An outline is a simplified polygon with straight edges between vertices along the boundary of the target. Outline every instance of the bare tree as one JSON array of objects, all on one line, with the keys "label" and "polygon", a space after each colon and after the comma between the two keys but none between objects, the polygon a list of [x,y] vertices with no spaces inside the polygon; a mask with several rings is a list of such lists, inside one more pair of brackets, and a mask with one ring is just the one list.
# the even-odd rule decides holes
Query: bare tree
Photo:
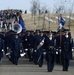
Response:
[{"label": "bare tree", "polygon": [[36,15],[38,12],[40,8],[40,1],[38,0],[32,0],[31,3],[31,13],[32,15]]},{"label": "bare tree", "polygon": [[73,12],[74,2],[71,4],[71,8],[68,9],[69,17],[69,24],[68,25],[70,31],[71,21],[70,17],[71,17]]},{"label": "bare tree", "polygon": [[34,24],[37,24],[35,23],[36,21],[35,22],[36,14],[38,14],[38,27],[39,29],[40,21],[40,17],[42,13],[43,15],[43,26],[42,24],[44,30],[45,22],[45,11],[47,13],[48,10],[47,9],[48,5],[47,7],[45,3],[44,4],[39,2],[41,1],[39,0],[32,0],[31,3],[31,13],[33,18],[34,16]]},{"label": "bare tree", "polygon": [[[59,0],[59,2],[54,5],[54,10],[58,17],[58,26],[59,24],[59,20],[60,14],[65,13],[65,8],[66,10],[65,5],[65,1],[67,0]],[[58,4],[58,5],[57,6],[57,4]]]},{"label": "bare tree", "polygon": [[40,11],[41,9],[41,14],[44,14],[47,9],[47,6],[45,4],[41,6]]},{"label": "bare tree", "polygon": [[31,10],[32,18],[34,15],[34,24],[36,24],[35,21],[35,17],[38,12],[40,8],[40,4],[39,0],[32,0],[31,3]]},{"label": "bare tree", "polygon": [[55,2],[54,9],[57,14],[59,14],[64,13],[66,8],[65,9],[66,0],[59,0],[56,4]]}]

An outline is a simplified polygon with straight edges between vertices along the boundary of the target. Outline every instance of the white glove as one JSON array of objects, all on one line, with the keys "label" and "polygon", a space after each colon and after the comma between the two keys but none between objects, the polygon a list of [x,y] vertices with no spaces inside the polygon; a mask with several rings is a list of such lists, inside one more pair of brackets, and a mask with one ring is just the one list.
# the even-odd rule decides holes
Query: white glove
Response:
[{"label": "white glove", "polygon": [[19,51],[22,52],[22,50]]},{"label": "white glove", "polygon": [[35,49],[34,52],[37,52]]},{"label": "white glove", "polygon": [[74,50],[74,49],[72,49],[72,53]]},{"label": "white glove", "polygon": [[4,49],[2,49],[2,52],[4,52]]},{"label": "white glove", "polygon": [[58,54],[58,52],[55,53]]},{"label": "white glove", "polygon": [[61,48],[60,51],[61,53]]}]

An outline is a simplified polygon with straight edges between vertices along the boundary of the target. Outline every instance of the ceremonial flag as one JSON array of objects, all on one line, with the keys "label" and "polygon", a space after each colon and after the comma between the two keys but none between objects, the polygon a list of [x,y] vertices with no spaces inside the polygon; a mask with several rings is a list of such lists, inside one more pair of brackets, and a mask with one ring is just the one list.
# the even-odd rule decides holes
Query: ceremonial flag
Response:
[{"label": "ceremonial flag", "polygon": [[60,16],[59,23],[59,28],[58,26],[57,31],[59,31],[59,29],[62,29],[62,26],[63,28],[66,22],[66,20]]},{"label": "ceremonial flag", "polygon": [[60,18],[60,23],[63,27],[64,26],[66,22],[65,19],[64,20],[61,16]]},{"label": "ceremonial flag", "polygon": [[60,30],[63,26],[64,28],[64,26],[66,22],[64,18],[60,17],[59,24],[59,28]]},{"label": "ceremonial flag", "polygon": [[23,27],[21,28],[26,29],[25,24],[21,16],[19,18],[19,24]]}]

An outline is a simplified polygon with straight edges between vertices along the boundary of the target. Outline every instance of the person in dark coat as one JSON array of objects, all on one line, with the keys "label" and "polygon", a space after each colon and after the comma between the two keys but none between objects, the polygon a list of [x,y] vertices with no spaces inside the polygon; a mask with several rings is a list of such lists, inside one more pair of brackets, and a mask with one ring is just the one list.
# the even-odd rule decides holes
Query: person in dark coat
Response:
[{"label": "person in dark coat", "polygon": [[6,55],[6,57],[10,58],[8,57],[10,56],[6,54],[11,52],[9,52],[9,51],[11,47],[11,38],[15,37],[14,36],[14,34],[15,32],[11,30],[10,31],[5,33],[4,42],[4,51]]},{"label": "person in dark coat", "polygon": [[63,71],[68,71],[69,63],[69,61],[72,57],[71,53],[72,55],[71,51],[72,53],[72,46],[71,35],[70,37],[67,30],[65,33],[65,34],[62,39],[62,53],[61,51],[62,55],[62,59]]},{"label": "person in dark coat", "polygon": [[3,57],[4,45],[4,32],[0,32],[0,62],[2,58]]},{"label": "person in dark coat", "polygon": [[4,45],[3,36],[0,32],[0,62],[2,57],[3,57],[3,51],[2,50],[4,49]]},{"label": "person in dark coat", "polygon": [[30,36],[30,32],[26,32],[24,36],[22,37],[23,43],[23,47],[28,56],[29,62],[31,60],[30,47],[30,40],[31,40]]},{"label": "person in dark coat", "polygon": [[14,64],[17,65],[18,64],[18,60],[20,56],[21,43],[21,39],[19,38],[18,34],[16,34],[12,37],[11,38],[11,55],[10,53],[11,57],[9,60]]},{"label": "person in dark coat", "polygon": [[55,48],[54,50],[55,44],[55,40],[52,35],[52,33],[50,33],[50,35],[49,33],[45,39],[45,43],[44,41],[45,45],[46,55],[47,67],[48,72],[52,72],[53,68],[54,68],[54,64],[55,54]]},{"label": "person in dark coat", "polygon": [[34,32],[32,30],[30,33],[30,60],[28,61],[33,61],[33,53],[35,41],[34,43],[35,40],[34,37]]},{"label": "person in dark coat", "polygon": [[57,33],[55,37],[56,43],[56,54],[55,58],[56,64],[60,64],[61,63],[60,59],[61,61],[60,57],[61,59],[60,47],[60,33]]},{"label": "person in dark coat", "polygon": [[40,60],[42,52],[42,40],[44,39],[43,34],[43,32],[41,36],[40,34],[40,31],[37,31],[35,36],[34,39],[35,39],[34,44],[35,42],[34,47],[33,56],[33,60],[35,64],[39,64],[40,68],[42,65],[43,64],[39,62],[42,62]]},{"label": "person in dark coat", "polygon": [[43,64],[44,54],[43,55],[44,49],[43,51],[44,47],[44,43],[45,39],[43,32],[41,32],[40,35],[41,41],[39,45],[40,45],[39,49],[37,50],[38,54],[38,63],[39,67],[42,67]]},{"label": "person in dark coat", "polygon": [[40,43],[41,38],[40,37],[40,31],[37,31],[34,37],[34,45],[33,56],[33,60],[35,64],[37,64],[38,58],[37,47]]}]

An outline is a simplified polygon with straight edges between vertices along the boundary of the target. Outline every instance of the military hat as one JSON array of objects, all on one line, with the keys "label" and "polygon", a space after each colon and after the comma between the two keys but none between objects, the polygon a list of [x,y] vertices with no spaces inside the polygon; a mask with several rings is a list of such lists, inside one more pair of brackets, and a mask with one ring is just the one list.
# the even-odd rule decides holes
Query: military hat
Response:
[{"label": "military hat", "polygon": [[40,34],[40,30],[36,30],[36,34],[38,31]]}]

